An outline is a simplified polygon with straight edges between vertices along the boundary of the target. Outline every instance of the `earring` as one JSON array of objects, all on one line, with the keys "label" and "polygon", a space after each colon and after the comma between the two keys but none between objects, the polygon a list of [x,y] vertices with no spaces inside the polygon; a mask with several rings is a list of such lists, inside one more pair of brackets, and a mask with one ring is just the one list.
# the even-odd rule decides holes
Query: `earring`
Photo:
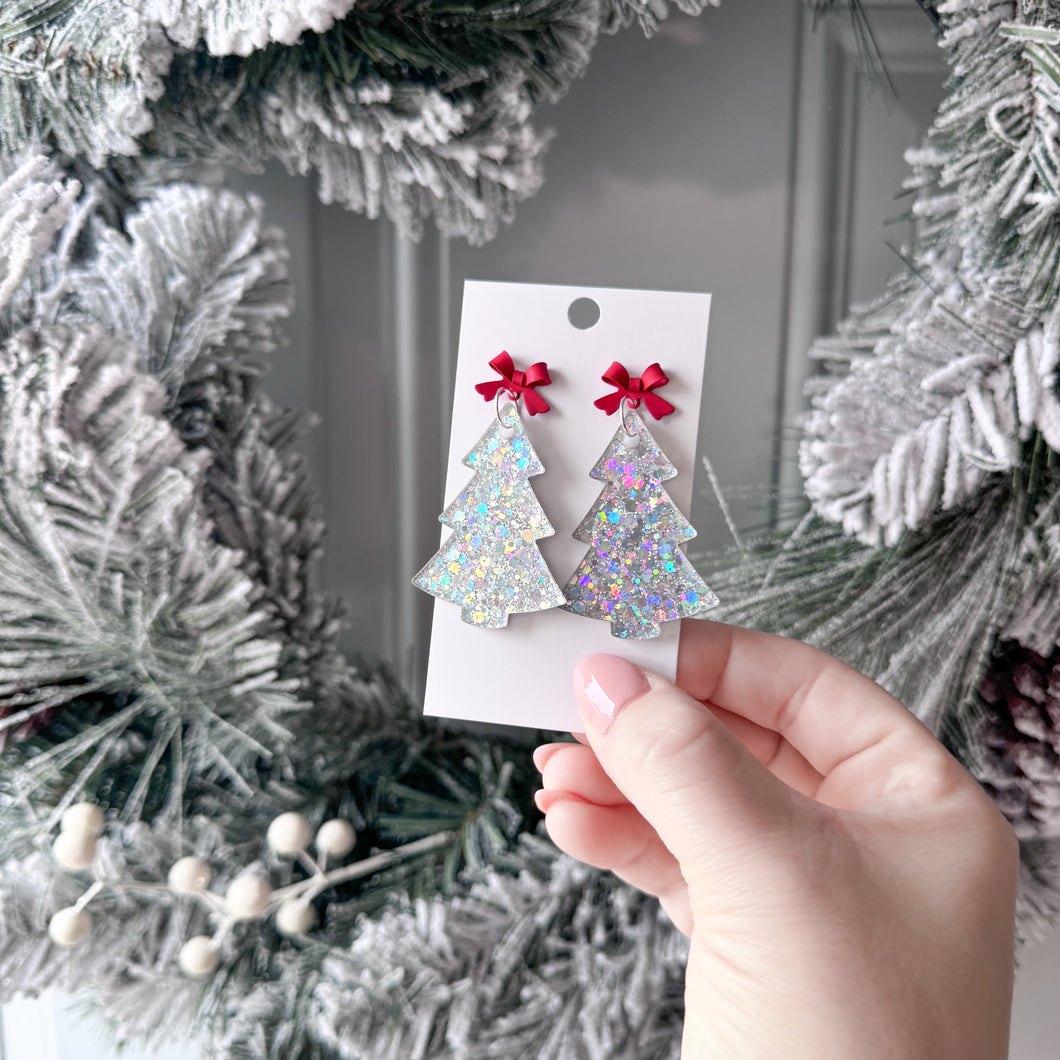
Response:
[{"label": "earring", "polygon": [[462,462],[476,474],[438,518],[454,531],[412,582],[436,598],[460,604],[462,621],[485,628],[505,627],[509,614],[544,610],[563,605],[566,599],[547,566],[535,541],[555,534],[528,480],[545,471],[525,434],[519,411],[521,401],[530,415],[549,412],[550,406],[536,389],[551,383],[545,362],[532,363],[525,372],[517,370],[506,350],[488,363],[503,378],[477,384],[474,390],[495,403],[494,421]]},{"label": "earring", "polygon": [[678,474],[635,410],[642,404],[657,419],[675,412],[674,406],[654,392],[670,382],[657,362],[649,366],[640,378],[631,378],[623,365],[614,361],[602,378],[616,389],[593,403],[609,415],[621,409],[621,425],[589,475],[606,483],[601,494],[572,536],[591,547],[565,587],[566,609],[576,614],[610,622],[612,636],[642,640],[659,636],[663,621],[699,614],[715,606],[719,601],[677,546],[697,535],[661,485]]}]

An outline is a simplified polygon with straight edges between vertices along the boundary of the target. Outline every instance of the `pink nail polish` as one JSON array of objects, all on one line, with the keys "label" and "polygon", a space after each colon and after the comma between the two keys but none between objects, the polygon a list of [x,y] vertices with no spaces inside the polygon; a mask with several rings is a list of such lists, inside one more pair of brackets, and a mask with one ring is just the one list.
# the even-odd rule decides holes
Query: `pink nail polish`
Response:
[{"label": "pink nail polish", "polygon": [[577,665],[574,675],[574,686],[585,721],[604,733],[608,731],[618,713],[634,699],[648,691],[650,687],[642,671],[635,665],[619,657],[605,654],[590,655]]}]

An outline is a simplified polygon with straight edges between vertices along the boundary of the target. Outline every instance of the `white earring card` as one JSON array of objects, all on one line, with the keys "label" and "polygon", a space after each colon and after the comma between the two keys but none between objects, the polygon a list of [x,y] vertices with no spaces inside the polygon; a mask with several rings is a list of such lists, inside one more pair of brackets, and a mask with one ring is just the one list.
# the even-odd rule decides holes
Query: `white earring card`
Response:
[{"label": "white earring card", "polygon": [[[588,475],[621,425],[621,411],[609,416],[592,403],[615,389],[600,378],[616,360],[635,378],[657,361],[670,381],[657,392],[677,410],[657,420],[640,407],[641,420],[678,473],[664,484],[667,495],[687,517],[691,503],[710,306],[710,294],[469,281],[465,282],[444,500],[448,506],[476,474],[463,460],[496,420],[496,402],[484,400],[474,386],[501,379],[489,362],[506,350],[519,370],[545,360],[552,383],[536,390],[550,405],[550,412],[530,416],[524,404],[520,409],[523,431],[546,471],[528,480],[555,533],[536,542],[556,582],[562,589],[586,555],[587,545],[571,536],[600,495],[603,483]],[[612,653],[671,678],[675,674],[680,621],[666,621],[658,638],[629,639],[612,636],[610,622],[580,616],[558,607],[510,615],[504,628],[483,628],[462,620],[460,605],[435,599],[424,709],[426,715],[554,730],[581,731],[572,688],[572,671],[579,660],[592,653]],[[441,526],[440,545],[454,532],[451,526]]]}]

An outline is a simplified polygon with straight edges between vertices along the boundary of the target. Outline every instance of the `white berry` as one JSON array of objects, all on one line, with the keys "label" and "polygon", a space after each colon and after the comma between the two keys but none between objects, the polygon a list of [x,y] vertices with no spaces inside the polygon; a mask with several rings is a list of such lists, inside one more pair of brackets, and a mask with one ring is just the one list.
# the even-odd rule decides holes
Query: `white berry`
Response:
[{"label": "white berry", "polygon": [[252,919],[260,915],[268,905],[272,892],[267,882],[254,874],[245,874],[233,880],[226,891],[225,904],[227,911],[237,919]]},{"label": "white berry", "polygon": [[315,844],[318,851],[331,857],[340,858],[344,857],[351,852],[355,845],[357,836],[353,826],[347,821],[340,819],[330,819],[321,825],[316,835]]},{"label": "white berry", "polygon": [[171,868],[167,877],[167,883],[170,890],[177,894],[186,895],[200,894],[206,890],[211,878],[211,870],[209,865],[201,859],[193,856],[187,856],[178,860]]},{"label": "white berry", "polygon": [[97,842],[96,836],[81,832],[62,831],[53,842],[52,851],[57,863],[67,870],[78,871],[90,868],[95,858]]},{"label": "white berry", "polygon": [[308,902],[298,899],[288,899],[281,904],[276,914],[276,926],[279,932],[286,936],[293,936],[303,934],[311,929],[316,921],[316,915],[313,906]]},{"label": "white berry", "polygon": [[219,962],[219,953],[217,948],[208,936],[201,935],[190,938],[181,948],[178,959],[179,968],[185,975],[195,978],[206,976],[216,969]]},{"label": "white berry", "polygon": [[66,907],[56,912],[50,919],[48,929],[49,935],[55,944],[69,947],[77,944],[87,937],[91,929],[91,916],[84,910],[80,910],[74,907]]},{"label": "white berry", "polygon": [[288,812],[278,816],[270,823],[267,833],[268,844],[275,852],[284,855],[296,855],[306,849],[312,833],[309,823],[300,813]]},{"label": "white berry", "polygon": [[69,806],[61,816],[60,831],[78,834],[86,834],[97,839],[103,833],[105,821],[103,812],[96,804],[86,802],[82,802]]}]

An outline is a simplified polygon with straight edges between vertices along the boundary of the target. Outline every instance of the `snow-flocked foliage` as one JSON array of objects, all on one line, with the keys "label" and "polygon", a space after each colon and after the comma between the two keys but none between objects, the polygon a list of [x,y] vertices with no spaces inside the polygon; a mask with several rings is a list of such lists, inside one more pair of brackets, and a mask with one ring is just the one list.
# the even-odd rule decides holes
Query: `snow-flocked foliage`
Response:
[{"label": "snow-flocked foliage", "polygon": [[[10,242],[3,273],[9,298],[0,320],[0,726],[7,737],[0,780],[0,976],[6,997],[55,985],[91,991],[120,1039],[159,1041],[193,1033],[210,1057],[487,1057],[514,1040],[556,1058],[677,1056],[684,943],[653,902],[560,856],[549,844],[518,833],[530,791],[496,742],[456,736],[414,719],[383,673],[354,669],[337,650],[339,609],[311,583],[322,528],[296,447],[300,419],[274,408],[260,391],[261,360],[274,348],[290,299],[282,244],[254,199],[180,182],[154,184],[144,193],[89,176],[82,187],[41,156],[12,170],[0,190]],[[270,855],[263,841],[271,817],[294,808],[315,824],[338,813],[354,821],[361,836],[355,857],[431,833],[451,835],[444,849],[318,896],[319,926],[301,940],[285,939],[267,921],[238,923],[222,942],[222,973],[201,982],[181,975],[176,956],[189,935],[211,930],[198,905],[172,895],[108,889],[91,903],[92,933],[74,951],[48,939],[48,916],[77,899],[86,884],[59,868],[48,849],[62,809],[85,797],[109,808],[98,869],[108,878],[161,885],[176,858],[193,853],[212,864],[218,893],[242,870],[256,866],[282,887],[301,870]]]},{"label": "snow-flocked foliage", "polygon": [[[143,5],[109,0],[24,0],[0,10],[0,153],[21,151],[40,143],[103,168],[118,159],[191,158],[254,169],[275,158],[292,173],[317,174],[321,198],[376,217],[385,212],[406,232],[418,236],[426,219],[434,219],[443,232],[483,243],[514,218],[515,204],[540,188],[547,135],[532,126],[533,107],[542,99],[557,100],[585,70],[599,33],[638,22],[649,34],[668,13],[668,0],[519,0],[453,7],[444,0],[415,0],[408,4],[343,0],[253,3],[246,0],[151,0]],[[680,10],[697,14],[709,0],[679,0]]]}]

